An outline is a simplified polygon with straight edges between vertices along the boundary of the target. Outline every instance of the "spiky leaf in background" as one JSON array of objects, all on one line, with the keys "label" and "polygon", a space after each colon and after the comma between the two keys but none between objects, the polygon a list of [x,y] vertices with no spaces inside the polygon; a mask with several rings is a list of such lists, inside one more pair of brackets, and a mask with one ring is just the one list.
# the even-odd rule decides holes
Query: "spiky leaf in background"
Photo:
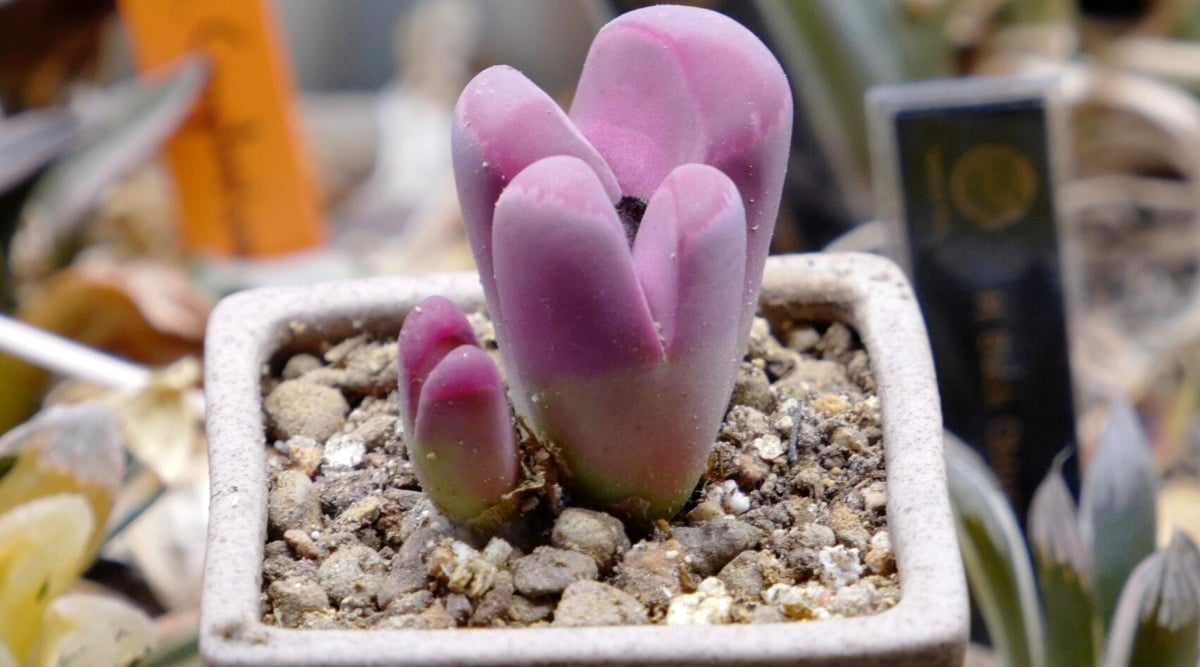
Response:
[{"label": "spiky leaf in background", "polygon": [[1193,541],[1181,532],[1176,532],[1167,547],[1149,556],[1136,567],[1123,589],[1113,620],[1110,644],[1103,663],[1105,667],[1194,667],[1200,658],[1200,553]]},{"label": "spiky leaf in background", "polygon": [[[950,434],[945,438],[949,486],[970,586],[1004,665],[1066,665],[1118,667],[1129,665],[1195,666],[1200,652],[1200,555],[1191,539],[1177,532],[1167,548],[1153,553],[1156,479],[1143,429],[1130,404],[1119,398],[1109,404],[1110,422],[1100,437],[1083,481],[1083,504],[1078,514],[1062,476],[1063,455],[1059,457],[1036,493],[1030,511],[1029,542],[1041,592],[1040,599],[1028,594],[1033,576],[1030,559],[1015,533],[1016,518],[993,475],[978,455]],[[1100,590],[1101,580],[1120,593],[1107,628],[1100,616],[1106,593]],[[1146,554],[1137,566],[1123,569],[1133,553]],[[1034,640],[1020,630],[1032,626],[1045,631]]]},{"label": "spiky leaf in background", "polygon": [[91,667],[103,665],[118,667],[136,667],[155,645],[155,631],[152,622],[143,613],[119,600],[98,595],[68,594],[55,599],[45,614],[36,647],[25,663],[44,667]]},{"label": "spiky leaf in background", "polygon": [[1121,398],[1110,403],[1108,423],[1098,437],[1093,455],[1083,480],[1080,510],[1080,525],[1083,537],[1093,556],[1096,601],[1106,631],[1124,584],[1135,566],[1155,550],[1157,473],[1154,468],[1147,439],[1132,405]]},{"label": "spiky leaf in background", "polygon": [[33,174],[38,169],[63,152],[78,135],[79,122],[75,115],[66,109],[55,108],[46,110],[32,111],[4,119],[0,126],[0,192],[7,190]]},{"label": "spiky leaf in background", "polygon": [[14,241],[13,260],[16,271],[24,280],[43,279],[54,270],[66,264],[77,249],[81,224],[106,191],[151,157],[187,118],[210,78],[211,67],[206,59],[198,55],[185,58],[146,80],[129,81],[80,101],[77,106],[83,125],[82,142],[64,159],[53,164],[35,186],[21,214],[21,230]]},{"label": "spiky leaf in background", "polygon": [[1046,637],[1045,651],[1047,664],[1057,667],[1092,667],[1102,650],[1103,636],[1093,599],[1091,552],[1080,533],[1075,504],[1062,473],[1064,455],[1059,455],[1031,500],[1028,532],[1029,540],[1045,615]]},{"label": "spiky leaf in background", "polygon": [[972,594],[984,618],[997,650],[1008,667],[1040,667],[1044,664],[1042,650],[1045,635],[1032,572],[1019,526],[998,481],[981,457],[958,438],[946,433],[945,448],[948,483],[959,541]]},{"label": "spiky leaf in background", "polygon": [[95,403],[55,406],[0,438],[0,665],[50,666],[83,665],[131,665],[151,648],[154,632],[150,621],[141,611],[119,600],[79,594],[60,598],[91,563],[104,536],[106,523],[122,483],[125,455],[117,416],[112,409]]},{"label": "spiky leaf in background", "polygon": [[82,495],[77,493],[58,493],[26,502],[0,514],[0,642],[16,657],[26,656],[36,639],[43,613],[49,603],[80,575],[90,560],[87,555],[87,543],[97,526],[92,510]]},{"label": "spiky leaf in background", "polygon": [[85,556],[89,560],[94,556],[102,538],[103,528],[122,484],[125,455],[117,419],[110,409],[95,405],[57,406],[42,412],[37,418],[5,434],[0,441],[0,516],[28,502],[55,494],[77,494],[85,501],[93,522],[85,537]]}]

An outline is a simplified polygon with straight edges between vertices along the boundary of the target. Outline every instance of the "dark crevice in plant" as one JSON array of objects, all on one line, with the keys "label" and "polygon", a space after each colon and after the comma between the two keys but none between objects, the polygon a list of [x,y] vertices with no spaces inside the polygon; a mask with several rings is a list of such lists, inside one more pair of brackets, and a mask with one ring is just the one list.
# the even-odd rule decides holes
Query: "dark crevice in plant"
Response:
[{"label": "dark crevice in plant", "polygon": [[619,201],[615,207],[625,233],[627,241],[632,247],[642,221],[648,202],[647,200],[639,197],[626,195]]}]

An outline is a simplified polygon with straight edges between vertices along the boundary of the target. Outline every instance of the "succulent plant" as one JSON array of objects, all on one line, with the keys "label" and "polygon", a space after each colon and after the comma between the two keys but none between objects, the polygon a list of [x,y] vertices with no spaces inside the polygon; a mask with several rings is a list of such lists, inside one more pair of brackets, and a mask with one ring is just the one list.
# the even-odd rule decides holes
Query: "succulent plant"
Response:
[{"label": "succulent plant", "polygon": [[630,12],[604,26],[591,46],[569,115],[525,76],[507,66],[487,69],[469,83],[456,105],[452,135],[455,174],[463,217],[506,366],[510,398],[537,437],[558,450],[571,489],[583,500],[639,522],[671,516],[679,510],[701,476],[728,400],[752,319],[781,192],[791,133],[792,100],[785,74],[767,48],[743,26],[713,11],[662,5]]},{"label": "succulent plant", "polygon": [[1032,498],[1028,523],[1028,548],[1021,537],[1017,520],[995,477],[976,453],[952,436],[947,436],[946,456],[952,503],[971,589],[1004,665],[1033,667],[1150,665],[1194,667],[1200,654],[1200,553],[1191,538],[1177,532],[1166,547],[1155,551],[1157,479],[1150,458],[1149,447],[1132,405],[1116,399],[1110,407],[1108,424],[1100,436],[1083,480],[1082,500],[1078,511],[1062,475],[1061,455]]},{"label": "succulent plant", "polygon": [[435,295],[424,300],[405,320],[400,334],[399,387],[402,419],[407,437],[409,455],[421,486],[444,514],[463,521],[474,520],[517,485],[518,460],[510,413],[499,371],[493,361],[479,345],[464,314],[452,302]]}]

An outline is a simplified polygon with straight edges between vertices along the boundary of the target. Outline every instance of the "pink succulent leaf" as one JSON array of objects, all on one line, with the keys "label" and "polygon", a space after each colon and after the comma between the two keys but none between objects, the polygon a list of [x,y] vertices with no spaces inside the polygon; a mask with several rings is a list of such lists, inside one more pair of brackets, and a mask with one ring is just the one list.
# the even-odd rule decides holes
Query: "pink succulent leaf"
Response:
[{"label": "pink succulent leaf", "polygon": [[740,356],[737,321],[745,270],[746,234],[745,211],[735,185],[722,172],[706,165],[692,164],[679,167],[670,173],[648,203],[633,250],[636,271],[670,358],[675,359],[694,354],[706,355],[717,365],[724,359],[729,369],[735,369]]},{"label": "pink succulent leaf", "polygon": [[[737,360],[747,338],[782,189],[791,135],[792,99],[784,72],[764,45],[745,28],[718,13],[694,8],[658,6],[627,13],[600,30],[589,53],[569,117],[527,78],[508,68],[491,68],[472,80],[456,105],[452,135],[456,180],[465,224],[507,365],[514,399],[541,436],[559,446],[576,490],[591,501],[640,520],[670,516],[682,506],[702,472],[732,386]],[[623,216],[640,205],[633,197],[647,204],[631,245],[613,206],[620,204]]]},{"label": "pink succulent leaf", "polygon": [[624,14],[606,25],[592,41],[569,116],[615,172],[623,194],[648,198],[672,169],[686,163],[706,163],[722,171],[737,185],[746,208],[748,230],[744,299],[741,316],[742,336],[747,335],[780,201],[789,150],[793,114],[791,92],[783,70],[769,50],[745,27],[719,13],[683,6],[653,6]]},{"label": "pink succulent leaf", "polygon": [[599,179],[586,162],[574,157],[558,156],[539,160],[516,176],[497,201],[493,233],[494,267],[502,323],[508,337],[501,342],[509,365],[522,380],[552,376],[586,377],[613,367],[629,367],[662,360],[663,352],[659,336],[634,271],[633,262],[621,223]]},{"label": "pink succulent leaf", "polygon": [[510,414],[502,380],[494,362],[478,344],[467,318],[455,304],[441,296],[430,296],[406,316],[399,337],[398,380],[401,410],[409,456],[419,481],[435,505],[452,518],[468,522],[517,485],[518,459]]},{"label": "pink succulent leaf", "polygon": [[575,157],[544,158],[520,173],[502,194],[496,208],[494,235],[496,286],[510,336],[504,348],[517,383],[528,398],[523,406],[542,437],[557,444],[583,497],[638,520],[670,516],[680,508],[701,475],[730,393],[738,349],[738,318],[745,247],[744,212],[735,186],[717,170],[703,165],[687,165],[674,170],[648,204],[632,254],[617,215],[588,165]]},{"label": "pink succulent leaf", "polygon": [[470,521],[501,501],[502,497],[518,485],[519,463],[513,427],[502,381],[496,365],[482,348],[464,344],[446,355],[430,372],[421,388],[414,428],[408,440],[409,457],[422,488],[438,508],[453,520]]},{"label": "pink succulent leaf", "polygon": [[556,155],[571,155],[586,161],[600,180],[611,204],[616,203],[620,197],[616,179],[600,155],[579,132],[556,102],[521,73],[507,66],[495,66],[481,72],[464,89],[454,109],[451,141],[456,185],[465,225],[490,307],[494,305],[494,278],[492,272],[491,232],[493,211],[501,191],[521,170],[541,158]]},{"label": "pink succulent leaf", "polygon": [[463,345],[478,345],[471,326],[459,307],[444,297],[434,295],[425,299],[406,316],[401,329],[398,346],[399,394],[402,418],[407,433],[411,433],[417,413],[421,387],[435,366],[451,351]]}]

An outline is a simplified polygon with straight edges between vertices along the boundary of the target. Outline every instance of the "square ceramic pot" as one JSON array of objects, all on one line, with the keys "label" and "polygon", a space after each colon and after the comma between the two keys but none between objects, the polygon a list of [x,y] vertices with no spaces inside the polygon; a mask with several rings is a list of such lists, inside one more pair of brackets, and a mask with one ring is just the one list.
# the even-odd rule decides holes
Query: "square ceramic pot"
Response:
[{"label": "square ceramic pot", "polygon": [[427,295],[439,293],[470,309],[482,305],[482,291],[474,274],[382,278],[298,288],[271,288],[241,293],[225,299],[213,314],[206,341],[206,396],[211,478],[211,506],[199,643],[204,664],[216,667],[439,665],[905,665],[928,667],[962,664],[968,628],[967,593],[953,526],[943,465],[941,415],[927,335],[913,293],[899,269],[888,261],[868,254],[786,256],[768,260],[761,301],[766,315],[844,322],[858,331],[868,353],[879,395],[887,472],[889,531],[897,563],[903,599],[890,610],[868,617],[759,625],[427,630],[288,630],[261,623],[262,564],[267,525],[267,471],[260,377],[263,366],[282,352],[368,330],[395,336],[405,314]]}]

